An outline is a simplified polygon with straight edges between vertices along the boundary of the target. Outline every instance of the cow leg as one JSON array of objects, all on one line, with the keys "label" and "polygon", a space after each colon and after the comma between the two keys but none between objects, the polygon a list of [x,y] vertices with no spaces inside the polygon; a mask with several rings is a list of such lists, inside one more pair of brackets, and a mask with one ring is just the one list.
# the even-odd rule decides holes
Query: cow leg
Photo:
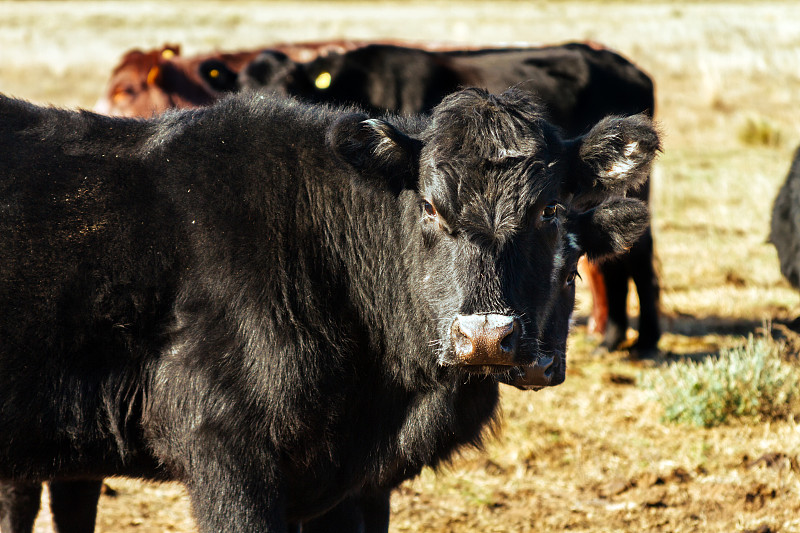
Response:
[{"label": "cow leg", "polygon": [[376,494],[362,494],[346,499],[325,514],[303,524],[301,533],[324,533],[333,531],[345,533],[387,533],[389,528],[390,502],[390,492],[381,492]]},{"label": "cow leg", "polygon": [[640,305],[639,334],[634,348],[640,352],[648,352],[656,349],[661,333],[659,321],[659,297],[660,289],[658,279],[653,262],[653,243],[652,234],[649,227],[647,231],[634,245],[630,251],[629,260],[631,276],[635,284]]},{"label": "cow leg", "polygon": [[[188,488],[195,522],[200,533],[248,533],[256,531],[268,533],[286,533],[298,530],[289,524],[284,517],[284,504],[276,505],[276,500],[266,487],[263,488],[262,499],[243,494],[239,489],[224,483],[214,487],[205,487],[201,489]],[[210,484],[217,484],[212,480]]]},{"label": "cow leg", "polygon": [[626,267],[627,255],[623,257],[607,261],[599,266],[604,280],[608,306],[608,320],[605,334],[601,346],[609,350],[615,350],[625,341],[628,325],[627,304],[629,275]]},{"label": "cow leg", "polygon": [[188,493],[197,530],[201,533],[249,533],[253,532],[284,533],[298,531],[286,521],[286,498],[280,478],[270,474],[270,470],[245,462],[243,455],[228,456],[228,450],[222,450],[217,446],[208,446],[209,441],[206,446],[200,446],[191,454],[198,458],[192,465],[190,477],[184,481]]},{"label": "cow leg", "polygon": [[38,483],[14,482],[0,482],[0,533],[31,533],[40,507],[42,484]]},{"label": "cow leg", "polygon": [[50,504],[53,520],[55,533],[90,533],[94,531],[98,501],[102,486],[102,480],[73,480],[69,481],[53,481],[49,482]]},{"label": "cow leg", "polygon": [[390,501],[391,493],[388,491],[384,493],[378,493],[371,495],[362,496],[362,509],[365,527],[365,533],[387,533],[389,529],[390,511]]},{"label": "cow leg", "polygon": [[301,531],[304,533],[324,533],[334,531],[344,533],[365,533],[362,511],[360,507],[358,497],[351,497],[344,500],[322,515],[303,523]]}]

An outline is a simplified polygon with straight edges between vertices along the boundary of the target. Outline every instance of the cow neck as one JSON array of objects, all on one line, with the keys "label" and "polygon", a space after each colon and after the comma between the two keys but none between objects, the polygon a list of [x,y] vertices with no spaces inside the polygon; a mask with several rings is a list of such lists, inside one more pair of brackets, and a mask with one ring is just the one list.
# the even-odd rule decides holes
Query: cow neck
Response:
[{"label": "cow neck", "polygon": [[487,423],[492,426],[495,419],[498,393],[496,381],[490,378],[466,378],[460,371],[440,368],[434,346],[437,333],[434,321],[413,275],[422,242],[418,226],[419,208],[417,196],[409,190],[398,197],[390,193],[361,188],[357,184],[341,195],[343,212],[348,212],[346,233],[354,238],[337,238],[329,232],[328,242],[335,248],[334,254],[345,266],[349,295],[370,333],[370,351],[384,372],[378,373],[385,381],[369,402],[384,416],[392,412],[393,421],[386,423],[394,428],[392,442],[382,453],[390,453],[379,477],[384,480],[400,475],[404,477],[426,465],[434,465],[449,458],[455,448],[463,444],[479,444]]}]

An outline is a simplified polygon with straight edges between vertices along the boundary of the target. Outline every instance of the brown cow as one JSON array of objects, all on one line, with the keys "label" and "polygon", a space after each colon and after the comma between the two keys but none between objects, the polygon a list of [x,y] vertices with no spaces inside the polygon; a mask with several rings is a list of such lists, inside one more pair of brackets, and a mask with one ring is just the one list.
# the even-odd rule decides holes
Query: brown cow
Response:
[{"label": "brown cow", "polygon": [[[119,64],[113,71],[107,86],[106,95],[98,101],[95,110],[106,114],[136,117],[149,117],[173,108],[190,108],[212,104],[223,95],[213,83],[215,78],[240,69],[257,55],[257,51],[206,54],[186,57],[180,55],[180,46],[166,44],[161,48],[148,51],[133,50],[126,53]],[[213,63],[209,63],[208,72],[200,72],[197,66],[212,59],[216,60],[228,68],[214,68]]]},{"label": "brown cow", "polygon": [[190,108],[212,104],[222,94],[206,80],[222,75],[230,70],[212,69],[202,76],[196,65],[213,58],[217,59],[231,70],[236,71],[257,55],[256,51],[210,54],[188,57],[181,57],[179,46],[166,44],[162,48],[148,51],[133,50],[126,53],[119,64],[113,71],[107,86],[106,94],[95,104],[94,111],[106,114],[133,117],[149,117],[173,108]]}]

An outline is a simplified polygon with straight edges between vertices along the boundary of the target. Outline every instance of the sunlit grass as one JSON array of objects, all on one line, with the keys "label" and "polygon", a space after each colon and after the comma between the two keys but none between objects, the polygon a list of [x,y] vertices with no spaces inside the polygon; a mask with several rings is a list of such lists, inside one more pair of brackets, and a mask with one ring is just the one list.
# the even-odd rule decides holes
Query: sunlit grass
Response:
[{"label": "sunlit grass", "polygon": [[744,118],[737,132],[739,140],[746,146],[765,146],[778,147],[783,144],[785,135],[777,124],[769,118],[761,116],[751,115]]}]

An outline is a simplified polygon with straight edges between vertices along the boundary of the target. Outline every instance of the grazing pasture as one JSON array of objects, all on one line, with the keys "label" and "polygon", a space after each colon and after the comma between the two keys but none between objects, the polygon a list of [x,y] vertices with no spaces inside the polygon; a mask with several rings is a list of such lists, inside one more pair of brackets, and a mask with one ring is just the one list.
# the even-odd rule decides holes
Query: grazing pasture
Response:
[{"label": "grazing pasture", "polygon": [[[766,243],[773,200],[800,139],[800,7],[796,2],[607,2],[603,1],[387,2],[185,2],[16,1],[0,3],[0,92],[40,103],[90,108],[103,91],[109,72],[126,50],[178,42],[185,54],[250,48],[275,42],[342,38],[430,40],[480,44],[521,41],[546,44],[585,39],[598,41],[621,52],[654,77],[658,101],[656,113],[664,139],[664,152],[656,164],[652,188],[653,228],[662,286],[663,335],[659,361],[629,361],[624,353],[596,353],[584,326],[591,300],[585,291],[579,296],[578,321],[571,339],[566,383],[537,393],[503,388],[504,424],[483,452],[468,452],[438,474],[431,471],[404,485],[393,496],[391,531],[471,532],[582,531],[800,532],[800,426],[793,418],[758,422],[734,422],[708,429],[662,422],[662,407],[640,383],[643,376],[665,371],[662,363],[709,357],[745,344],[749,333],[760,335],[767,320],[786,342],[785,356],[796,355],[800,340],[780,324],[800,316],[800,295],[781,276],[775,249]],[[100,502],[97,530],[102,532],[194,531],[186,497],[180,487],[110,479]],[[50,531],[48,513],[42,513],[37,530]]]}]

